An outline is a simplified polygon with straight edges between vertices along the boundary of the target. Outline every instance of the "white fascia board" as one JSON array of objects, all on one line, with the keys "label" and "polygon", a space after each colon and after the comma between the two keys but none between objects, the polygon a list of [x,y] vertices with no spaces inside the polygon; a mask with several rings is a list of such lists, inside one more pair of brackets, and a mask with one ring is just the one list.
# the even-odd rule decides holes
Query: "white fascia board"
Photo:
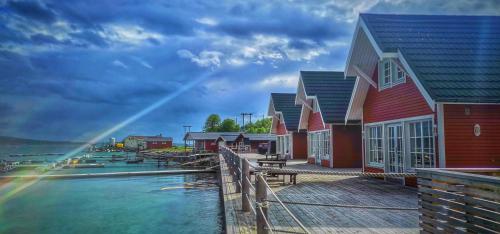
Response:
[{"label": "white fascia board", "polygon": [[[310,119],[304,115],[309,115],[310,111],[312,111],[312,109],[304,104],[303,103],[301,110],[301,114],[299,120],[299,125],[297,131],[297,132],[301,129],[307,129],[307,122],[304,120],[308,119],[306,120]],[[304,126],[304,128],[300,128],[303,126]]]},{"label": "white fascia board", "polygon": [[363,21],[361,17],[359,20],[360,26],[362,28],[376,52],[380,59],[384,57],[384,52],[382,51],[372,35],[364,21]]},{"label": "white fascia board", "polygon": [[358,16],[358,20],[356,24],[355,29],[352,40],[350,46],[351,44],[349,51],[347,59],[346,64],[344,71],[344,78],[348,77],[347,76],[348,69],[350,65],[351,58],[354,50],[355,43],[357,39],[359,32],[361,18]]},{"label": "white fascia board", "polygon": [[304,110],[304,105],[301,105],[301,113],[299,117],[299,123],[297,129],[297,131],[298,133],[301,128],[302,121],[302,117]]},{"label": "white fascia board", "polygon": [[445,141],[444,118],[444,104],[442,103],[437,103],[437,119],[438,137],[439,157],[439,168],[446,168]]},{"label": "white fascia board", "polygon": [[315,100],[316,102],[317,107],[318,105],[318,111],[319,111],[322,122],[323,128],[325,128],[326,127],[324,119],[322,113],[321,108],[319,104],[319,102],[316,96],[314,96],[314,100],[313,101]]},{"label": "white fascia board", "polygon": [[271,96],[269,103],[267,116],[268,115],[269,116],[274,116],[276,112],[274,106],[273,100]]},{"label": "white fascia board", "polygon": [[404,68],[408,73],[422,95],[431,109],[433,110],[431,111],[435,111],[435,102],[431,97],[427,91],[423,86],[414,72],[411,68],[406,60],[400,50],[398,50],[398,58],[399,60],[402,64]]},{"label": "white fascia board", "polygon": [[300,74],[297,88],[295,100],[295,104],[297,105],[301,105],[302,104],[301,100],[302,100],[301,96],[303,96],[307,98],[307,95],[305,91],[305,87],[304,87],[301,75]]},{"label": "white fascia board", "polygon": [[345,124],[347,124],[351,111],[355,96],[357,88],[358,88],[359,82],[360,77],[358,75],[356,78],[355,84],[353,90],[351,94],[351,96],[348,107],[345,118]]},{"label": "white fascia board", "polygon": [[476,103],[460,102],[438,102],[442,104],[453,105],[500,105],[500,103]]}]

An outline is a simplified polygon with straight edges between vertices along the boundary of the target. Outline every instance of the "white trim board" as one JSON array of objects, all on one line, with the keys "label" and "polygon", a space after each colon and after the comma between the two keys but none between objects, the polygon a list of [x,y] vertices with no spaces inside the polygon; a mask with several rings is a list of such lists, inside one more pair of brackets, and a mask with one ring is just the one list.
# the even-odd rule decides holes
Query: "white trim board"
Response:
[{"label": "white trim board", "polygon": [[440,104],[453,105],[500,105],[500,103],[475,103],[459,102],[440,102],[436,104],[442,103]]},{"label": "white trim board", "polygon": [[347,124],[351,111],[355,96],[356,92],[358,88],[359,82],[360,77],[358,76],[357,75],[355,82],[352,92],[349,102],[347,111],[346,112],[345,120],[344,123]]},{"label": "white trim board", "polygon": [[435,119],[433,114],[428,114],[430,115],[424,115],[411,117],[405,118],[396,119],[383,121],[370,123],[365,123],[364,126],[372,126],[384,124],[388,124],[396,122],[402,122],[419,120],[429,118]]},{"label": "white trim board", "polygon": [[444,106],[442,103],[438,103],[437,106],[437,115],[438,121],[437,119],[438,129],[438,134],[437,132],[438,138],[439,160],[439,168],[446,168],[445,141],[444,119]]}]

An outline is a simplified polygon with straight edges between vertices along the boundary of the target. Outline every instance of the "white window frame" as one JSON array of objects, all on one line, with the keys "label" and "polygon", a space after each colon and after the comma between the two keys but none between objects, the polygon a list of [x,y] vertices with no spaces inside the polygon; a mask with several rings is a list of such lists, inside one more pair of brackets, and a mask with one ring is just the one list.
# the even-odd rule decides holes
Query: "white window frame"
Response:
[{"label": "white window frame", "polygon": [[[379,91],[393,87],[399,84],[402,84],[406,82],[406,78],[407,74],[403,67],[399,65],[396,61],[390,58],[387,58],[380,61],[378,65],[378,75]],[[388,82],[385,81],[388,76]],[[388,65],[388,68],[385,66]]]},{"label": "white window frame", "polygon": [[308,157],[312,157],[317,158],[317,154],[319,154],[319,158],[322,160],[330,160],[331,156],[332,147],[331,146],[331,133],[330,129],[326,129],[322,130],[314,131],[309,131],[307,136],[308,140]]},{"label": "white window frame", "polygon": [[[413,171],[417,168],[432,168],[436,167],[435,134],[433,121],[430,119],[422,119],[424,120],[412,121],[406,122],[408,131],[407,132],[407,145],[408,151],[407,151],[409,159],[406,165],[408,169]],[[422,165],[415,164],[416,166],[413,165],[413,154],[417,154],[422,157]],[[424,156],[425,152],[431,154],[432,160],[428,161],[431,163],[427,167],[424,162]],[[415,147],[419,141],[421,147],[419,151],[414,151],[412,148],[412,140],[415,140]],[[429,122],[428,135],[424,137],[424,129],[423,125],[424,122]],[[419,124],[419,129],[415,128],[415,134],[416,135],[412,136],[412,128],[409,126],[413,124]],[[429,145],[432,148],[425,148],[425,137],[429,141]],[[417,130],[421,131],[419,136],[417,136],[416,132]],[[417,160],[414,161],[417,162]]]},{"label": "white window frame", "polygon": [[[384,126],[382,125],[370,125],[372,126],[367,126],[365,131],[366,135],[365,140],[366,138],[366,143],[367,161],[369,166],[380,168],[383,168],[385,160],[384,147],[385,140],[384,139]],[[371,137],[371,130],[379,127],[378,132],[381,135],[374,138]],[[371,145],[372,141],[373,141],[377,142],[377,146],[380,139],[381,146],[376,147],[381,149],[373,149],[371,148],[372,144]],[[374,151],[376,159],[381,158],[382,163],[378,161],[380,160],[372,161],[371,153]]]},{"label": "white window frame", "polygon": [[[432,148],[427,150],[432,150],[432,157],[431,161],[432,167],[436,167],[436,133],[436,129],[435,120],[433,115],[424,115],[426,116],[421,116],[402,119],[372,123],[365,124],[364,128],[365,130],[365,159],[367,163],[367,166],[379,168],[383,168],[386,172],[388,169],[388,154],[386,145],[388,140],[386,132],[387,126],[397,124],[401,124],[403,129],[403,166],[404,166],[403,170],[406,172],[411,172],[415,171],[415,167],[412,167],[411,163],[412,161],[410,137],[410,124],[421,122],[430,121],[430,132],[431,136],[427,137],[432,141]],[[381,127],[382,131],[382,146],[383,162],[382,164],[375,162],[370,161],[370,127]],[[425,153],[422,149],[421,153]],[[423,140],[422,143],[423,146]]]}]

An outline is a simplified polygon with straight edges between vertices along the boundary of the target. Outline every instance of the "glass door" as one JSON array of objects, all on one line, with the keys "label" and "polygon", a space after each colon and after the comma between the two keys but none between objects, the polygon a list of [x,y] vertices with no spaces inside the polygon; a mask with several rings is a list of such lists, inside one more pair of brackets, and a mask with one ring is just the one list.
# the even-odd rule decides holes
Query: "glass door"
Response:
[{"label": "glass door", "polygon": [[391,125],[387,126],[387,142],[388,164],[388,168],[389,172],[396,173],[402,173],[404,168],[403,165],[404,164],[403,157],[403,144],[402,127],[401,123],[396,125]]}]

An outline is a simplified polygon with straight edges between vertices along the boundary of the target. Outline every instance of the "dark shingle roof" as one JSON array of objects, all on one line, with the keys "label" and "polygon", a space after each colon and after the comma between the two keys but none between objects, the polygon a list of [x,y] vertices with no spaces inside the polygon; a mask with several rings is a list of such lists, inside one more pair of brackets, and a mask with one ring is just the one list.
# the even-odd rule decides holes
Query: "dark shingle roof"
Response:
[{"label": "dark shingle roof", "polygon": [[190,132],[185,135],[184,139],[187,140],[215,140],[219,138],[220,137],[224,138],[224,140],[229,141],[234,141],[241,133],[246,138],[250,138],[248,139],[252,141],[267,140],[273,140],[276,136],[273,134],[263,133],[265,134],[254,134],[238,132]]},{"label": "dark shingle roof", "polygon": [[274,141],[276,140],[276,136],[275,134],[263,133],[253,133],[255,134],[247,133],[243,133],[244,137],[249,139],[251,141]]},{"label": "dark shingle roof", "polygon": [[190,132],[186,134],[184,138],[188,140],[215,140],[219,137],[221,136],[228,137],[232,136],[236,137],[241,133],[239,132]]},{"label": "dark shingle roof", "polygon": [[347,77],[344,79],[344,72],[320,71],[301,71],[301,76],[307,96],[316,96],[318,100],[320,109],[325,123],[344,123],[345,118],[351,96],[355,82],[355,77]]},{"label": "dark shingle roof", "polygon": [[360,14],[363,20],[380,48],[384,52],[395,52],[400,51],[424,87],[435,101],[451,102],[500,103],[500,16],[462,16],[408,15]]},{"label": "dark shingle roof", "polygon": [[301,109],[301,105],[295,105],[295,100],[296,94],[292,93],[271,93],[271,96],[273,103],[275,111],[282,112],[286,126],[289,131],[294,131],[298,129],[298,125],[300,120]]}]

